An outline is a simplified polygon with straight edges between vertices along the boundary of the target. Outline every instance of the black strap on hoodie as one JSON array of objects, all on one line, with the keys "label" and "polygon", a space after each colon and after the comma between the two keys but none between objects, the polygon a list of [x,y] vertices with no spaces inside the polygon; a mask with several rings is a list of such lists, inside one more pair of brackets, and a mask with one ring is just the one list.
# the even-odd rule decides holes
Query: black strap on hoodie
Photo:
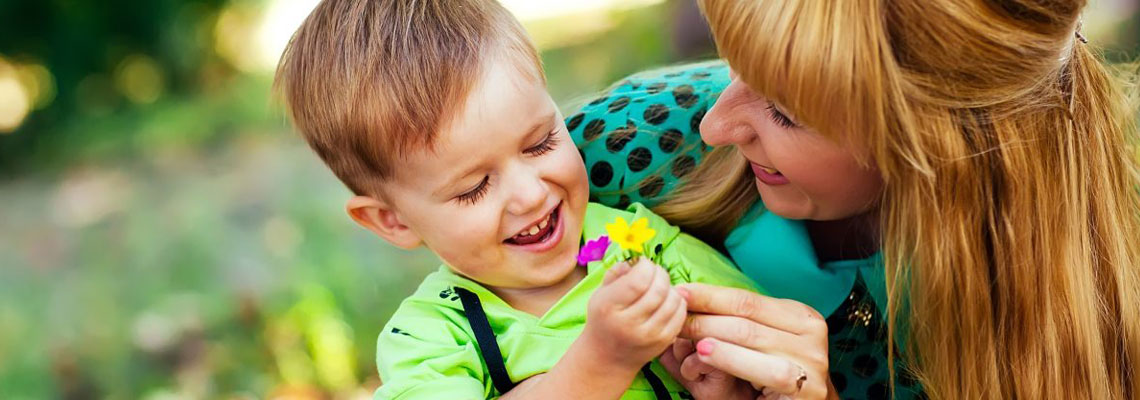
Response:
[{"label": "black strap on hoodie", "polygon": [[491,328],[478,296],[474,293],[462,287],[454,287],[455,291],[459,296],[464,308],[464,313],[473,330],[480,353],[488,369],[495,387],[503,396],[517,385],[511,379],[505,366],[504,359],[497,343],[494,332]]},{"label": "black strap on hoodie", "polygon": [[[476,294],[462,287],[454,287],[455,293],[459,296],[464,308],[464,313],[475,335],[477,345],[482,359],[487,366],[494,386],[500,394],[504,395],[516,386],[508,374],[503,357],[495,336],[484,311],[480,300]],[[646,364],[641,370],[658,400],[670,400],[671,396],[664,384],[650,368],[650,364]]]}]

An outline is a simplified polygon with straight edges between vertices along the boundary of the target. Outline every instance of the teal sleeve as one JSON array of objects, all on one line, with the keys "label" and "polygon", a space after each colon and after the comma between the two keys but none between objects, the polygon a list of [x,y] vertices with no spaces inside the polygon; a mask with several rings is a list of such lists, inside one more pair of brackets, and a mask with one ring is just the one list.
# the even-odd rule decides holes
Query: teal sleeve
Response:
[{"label": "teal sleeve", "polygon": [[445,316],[437,315],[441,311],[430,309],[430,304],[420,304],[405,302],[385,327],[378,340],[377,349],[377,367],[383,383],[374,395],[374,399],[484,399],[490,396],[489,386],[485,382],[482,364],[474,343],[462,329]]},{"label": "teal sleeve", "polygon": [[698,239],[687,234],[682,233],[673,240],[667,249],[663,250],[663,258],[674,284],[687,283],[701,283],[719,286],[732,287],[767,294],[767,292],[745,275],[727,258],[719,252]]},{"label": "teal sleeve", "polygon": [[616,84],[605,94],[568,115],[566,123],[572,138],[582,154],[589,176],[591,200],[614,208],[623,209],[637,202],[653,207],[675,188],[679,180],[694,169],[711,148],[701,141],[699,127],[703,117],[729,82],[728,69],[721,60],[653,70],[632,75]]}]

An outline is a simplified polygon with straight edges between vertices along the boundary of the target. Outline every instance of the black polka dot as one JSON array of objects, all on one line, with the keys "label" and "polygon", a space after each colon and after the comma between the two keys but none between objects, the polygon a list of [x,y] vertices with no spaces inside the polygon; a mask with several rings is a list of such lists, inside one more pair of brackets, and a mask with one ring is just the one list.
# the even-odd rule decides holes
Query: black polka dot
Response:
[{"label": "black polka dot", "polygon": [[659,125],[668,119],[670,113],[669,108],[662,104],[653,104],[646,108],[643,114],[644,120],[653,125]]},{"label": "black polka dot", "polygon": [[578,152],[579,154],[581,159],[585,162],[586,158],[584,151],[580,148],[579,147]]},{"label": "black polka dot", "polygon": [[627,80],[626,82],[630,87],[630,88],[635,90],[639,88],[640,88],[641,84],[640,82],[631,80]]},{"label": "black polka dot", "polygon": [[835,388],[837,392],[842,392],[846,389],[847,385],[847,378],[843,373],[834,371],[830,373],[831,383]]},{"label": "black polka dot", "polygon": [[596,187],[604,187],[612,181],[614,175],[614,171],[611,165],[605,161],[600,161],[594,165],[590,171],[590,179],[592,184]]},{"label": "black polka dot", "polygon": [[627,157],[627,164],[631,172],[639,172],[647,168],[652,162],[652,152],[648,149],[643,147],[639,147],[632,150]]},{"label": "black polka dot", "polygon": [[683,141],[684,140],[683,135],[678,129],[668,129],[663,133],[658,142],[660,149],[666,153],[671,153],[677,150]]},{"label": "black polka dot", "polygon": [[664,90],[668,85],[664,82],[656,82],[647,86],[647,92],[650,94],[657,94]]},{"label": "black polka dot", "polygon": [[867,392],[867,399],[887,399],[889,396],[889,387],[887,383],[882,381],[880,381],[872,384],[868,387]]},{"label": "black polka dot", "polygon": [[858,376],[864,378],[871,378],[878,372],[879,364],[877,360],[870,355],[861,355],[855,358],[853,368],[854,373]]},{"label": "black polka dot", "polygon": [[656,196],[660,193],[664,186],[664,180],[659,176],[653,176],[644,181],[639,189],[639,193],[642,198],[651,198]]},{"label": "black polka dot", "polygon": [[699,128],[702,120],[707,112],[707,109],[701,109],[696,112],[690,120],[690,124],[691,132],[699,132]]},{"label": "black polka dot", "polygon": [[684,155],[674,160],[672,167],[672,172],[675,177],[682,178],[691,172],[696,166],[696,161],[692,156]]},{"label": "black polka dot", "polygon": [[627,195],[622,194],[620,197],[618,203],[615,204],[614,208],[624,210],[628,208],[632,203],[631,198]]},{"label": "black polka dot", "polygon": [[614,113],[620,111],[630,104],[631,98],[627,96],[624,96],[617,98],[609,104],[608,109],[609,113]]},{"label": "black polka dot", "polygon": [[583,132],[583,139],[588,142],[588,141],[592,141],[599,137],[605,129],[605,121],[602,119],[595,119],[588,122]]},{"label": "black polka dot", "polygon": [[673,73],[665,74],[664,77],[669,78],[675,78],[680,76],[683,74],[680,72],[675,72]]},{"label": "black polka dot", "polygon": [[696,79],[703,79],[707,78],[711,76],[711,73],[704,71],[700,71],[702,72],[697,72],[692,74],[692,77]]},{"label": "black polka dot", "polygon": [[695,95],[693,86],[689,85],[683,85],[674,89],[672,92],[677,105],[683,108],[689,108],[696,104],[698,100],[698,96]]},{"label": "black polka dot", "polygon": [[622,151],[627,144],[637,136],[637,127],[631,122],[627,122],[626,127],[617,129],[610,133],[606,140],[606,149],[612,153],[616,153]]},{"label": "black polka dot", "polygon": [[585,116],[583,113],[580,113],[575,115],[566,121],[567,131],[572,132],[578,128],[584,120]]},{"label": "black polka dot", "polygon": [[603,103],[608,100],[608,96],[602,96],[590,102],[588,105],[593,106],[599,105],[599,104]]}]

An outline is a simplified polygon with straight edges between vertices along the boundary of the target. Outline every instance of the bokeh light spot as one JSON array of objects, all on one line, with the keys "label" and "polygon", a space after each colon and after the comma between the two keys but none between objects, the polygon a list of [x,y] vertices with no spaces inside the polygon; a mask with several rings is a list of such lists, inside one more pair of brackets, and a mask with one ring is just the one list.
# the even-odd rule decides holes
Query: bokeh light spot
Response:
[{"label": "bokeh light spot", "polygon": [[23,123],[31,108],[28,91],[19,80],[16,69],[2,58],[0,58],[0,133],[12,133]]},{"label": "bokeh light spot", "polygon": [[126,57],[117,67],[114,74],[114,81],[116,89],[125,97],[132,102],[138,104],[149,104],[157,100],[165,90],[165,77],[159,65],[152,58],[139,54]]},{"label": "bokeh light spot", "polygon": [[37,63],[30,63],[17,66],[16,71],[18,78],[23,86],[27,89],[28,98],[34,110],[40,110],[45,108],[53,102],[55,98],[57,90],[54,77],[46,67]]}]

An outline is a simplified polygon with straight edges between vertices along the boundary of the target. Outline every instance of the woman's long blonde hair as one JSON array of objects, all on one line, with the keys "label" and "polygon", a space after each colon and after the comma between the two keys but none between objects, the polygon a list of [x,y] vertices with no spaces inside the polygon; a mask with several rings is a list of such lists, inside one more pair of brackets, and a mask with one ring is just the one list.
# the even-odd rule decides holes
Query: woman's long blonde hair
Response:
[{"label": "woman's long blonde hair", "polygon": [[[932,398],[1053,398],[1140,399],[1140,206],[1135,91],[1136,69],[1109,72],[1091,46],[1076,39],[1083,0],[781,0],[701,0],[721,53],[752,89],[788,108],[803,123],[869,153],[885,179],[880,230],[888,283],[890,341],[902,334],[906,364]],[[754,184],[741,156],[731,149],[718,149],[687,180],[691,182],[657,210],[671,219],[710,238],[723,237],[755,198]]]}]

